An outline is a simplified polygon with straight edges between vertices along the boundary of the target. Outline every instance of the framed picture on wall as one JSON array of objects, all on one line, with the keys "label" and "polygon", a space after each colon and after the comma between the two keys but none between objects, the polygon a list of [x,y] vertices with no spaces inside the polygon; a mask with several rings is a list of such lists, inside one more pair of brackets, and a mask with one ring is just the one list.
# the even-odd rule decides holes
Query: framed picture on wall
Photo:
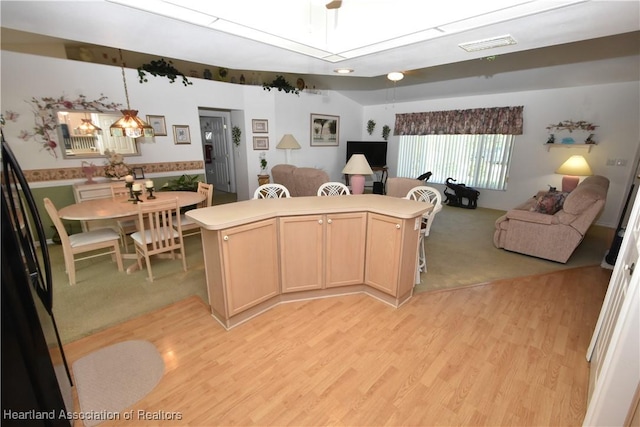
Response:
[{"label": "framed picture on wall", "polygon": [[310,143],[311,146],[339,146],[339,123],[340,119],[339,116],[315,114],[312,113],[310,123],[310,136],[311,134]]},{"label": "framed picture on wall", "polygon": [[177,144],[190,144],[191,142],[189,129],[189,125],[173,125],[174,143]]},{"label": "framed picture on wall", "polygon": [[145,178],[144,169],[141,167],[134,167],[133,169],[132,167],[132,172],[134,179],[143,179]]},{"label": "framed picture on wall", "polygon": [[253,133],[268,133],[268,120],[264,119],[252,119],[252,129]]},{"label": "framed picture on wall", "polygon": [[256,150],[268,150],[269,148],[269,141],[268,137],[260,136],[254,136],[253,139],[253,149]]},{"label": "framed picture on wall", "polygon": [[155,136],[167,136],[167,132],[165,118],[164,116],[154,115],[147,115],[146,118],[149,125],[153,128]]}]

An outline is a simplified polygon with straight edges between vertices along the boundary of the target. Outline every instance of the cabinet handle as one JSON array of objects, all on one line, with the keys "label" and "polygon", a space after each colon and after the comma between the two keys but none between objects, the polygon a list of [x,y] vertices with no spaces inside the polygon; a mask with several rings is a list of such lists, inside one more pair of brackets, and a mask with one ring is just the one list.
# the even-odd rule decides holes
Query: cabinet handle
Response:
[{"label": "cabinet handle", "polygon": [[226,234],[223,238],[224,241],[228,241],[229,240],[229,236],[227,235]]},{"label": "cabinet handle", "polygon": [[329,224],[333,223],[332,222],[332,219],[328,219],[327,222]]},{"label": "cabinet handle", "polygon": [[400,229],[401,227],[401,225],[400,224],[396,224],[395,228],[396,226],[396,229]]},{"label": "cabinet handle", "polygon": [[321,219],[319,219],[318,222],[319,224],[323,224],[323,220]]}]

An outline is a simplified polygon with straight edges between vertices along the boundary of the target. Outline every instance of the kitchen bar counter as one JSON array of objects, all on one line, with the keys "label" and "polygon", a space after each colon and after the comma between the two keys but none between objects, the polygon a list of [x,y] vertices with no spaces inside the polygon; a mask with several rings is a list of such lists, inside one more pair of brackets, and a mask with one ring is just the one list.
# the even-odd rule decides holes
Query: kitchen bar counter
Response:
[{"label": "kitchen bar counter", "polygon": [[302,215],[326,213],[368,212],[394,216],[402,219],[413,218],[424,213],[431,208],[427,203],[414,201],[374,194],[365,194],[361,195],[351,195],[347,197],[329,196],[320,197],[316,196],[250,200],[220,205],[189,211],[185,214],[205,229],[218,230],[264,219],[288,215]]},{"label": "kitchen bar counter", "polygon": [[363,292],[397,308],[411,297],[417,265],[418,243],[422,214],[433,207],[427,203],[379,195],[359,195],[250,200],[187,211],[186,215],[201,226],[209,304],[213,315],[227,330],[282,302]]}]

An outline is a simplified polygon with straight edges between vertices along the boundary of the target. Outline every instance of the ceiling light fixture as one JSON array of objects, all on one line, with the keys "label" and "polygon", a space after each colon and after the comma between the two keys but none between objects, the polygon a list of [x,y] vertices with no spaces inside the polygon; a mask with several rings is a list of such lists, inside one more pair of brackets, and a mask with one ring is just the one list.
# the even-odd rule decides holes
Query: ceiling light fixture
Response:
[{"label": "ceiling light fixture", "polygon": [[401,72],[391,72],[387,74],[387,78],[391,81],[396,82],[401,80],[404,78],[404,74]]},{"label": "ceiling light fixture", "polygon": [[510,34],[501,36],[485,39],[464,43],[457,45],[464,50],[468,52],[473,52],[481,50],[489,49],[511,45],[517,44],[517,42]]},{"label": "ceiling light fixture", "polygon": [[353,69],[345,68],[338,68],[340,69],[336,69],[333,71],[339,74],[349,74],[354,72],[354,70]]},{"label": "ceiling light fixture", "polygon": [[133,138],[146,137],[154,137],[154,131],[152,127],[137,116],[138,110],[132,110],[130,106],[127,85],[124,67],[124,63],[121,48],[119,50],[122,72],[126,101],[127,105],[127,109],[120,111],[124,115],[110,126],[110,132],[113,137],[124,136]]}]

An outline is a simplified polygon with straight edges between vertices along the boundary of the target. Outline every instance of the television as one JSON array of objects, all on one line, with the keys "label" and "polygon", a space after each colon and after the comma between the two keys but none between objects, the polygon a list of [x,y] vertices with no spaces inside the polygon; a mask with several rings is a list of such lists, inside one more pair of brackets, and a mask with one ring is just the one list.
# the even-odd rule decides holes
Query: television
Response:
[{"label": "television", "polygon": [[386,166],[387,146],[387,141],[347,141],[346,162],[350,159],[353,154],[364,154],[368,162],[371,167],[382,167]]}]

